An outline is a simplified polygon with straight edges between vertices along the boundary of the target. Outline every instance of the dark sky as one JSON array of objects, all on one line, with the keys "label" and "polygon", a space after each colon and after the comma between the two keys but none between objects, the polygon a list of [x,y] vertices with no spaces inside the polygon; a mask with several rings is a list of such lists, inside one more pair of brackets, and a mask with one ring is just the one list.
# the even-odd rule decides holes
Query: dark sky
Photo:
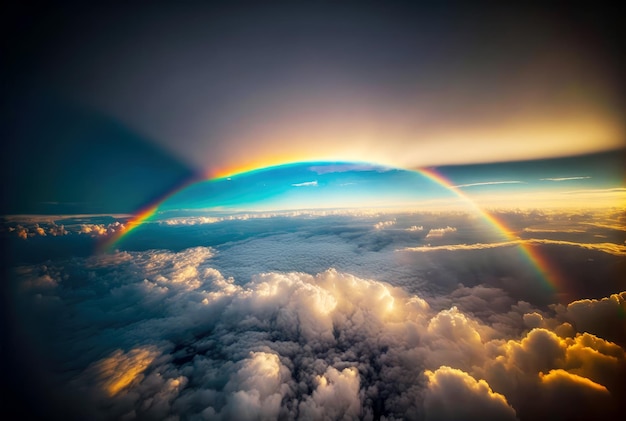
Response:
[{"label": "dark sky", "polygon": [[624,146],[622,87],[623,62],[617,13],[606,5],[578,6],[570,4],[530,7],[460,7],[451,3],[422,5],[401,2],[390,4],[318,3],[250,4],[126,6],[57,6],[19,3],[3,13],[3,54],[5,65],[2,126],[5,148],[2,160],[2,178],[7,181],[4,212],[30,212],[43,203],[64,203],[61,212],[72,212],[72,203],[90,202],[83,212],[131,210],[198,172],[207,174],[292,161],[330,159],[371,161],[406,167],[507,161],[564,156],[610,150]]}]

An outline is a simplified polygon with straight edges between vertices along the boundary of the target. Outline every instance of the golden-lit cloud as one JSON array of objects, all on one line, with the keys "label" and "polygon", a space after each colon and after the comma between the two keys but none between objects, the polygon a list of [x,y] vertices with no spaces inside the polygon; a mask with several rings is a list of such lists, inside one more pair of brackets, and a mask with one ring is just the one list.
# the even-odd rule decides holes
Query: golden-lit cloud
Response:
[{"label": "golden-lit cloud", "polygon": [[447,366],[443,366],[434,371],[426,370],[425,374],[428,380],[428,385],[424,403],[427,420],[447,420],[460,419],[471,420],[488,419],[517,420],[515,410],[509,405],[505,397],[498,393],[494,393],[488,383],[484,380],[477,380],[467,373]]},{"label": "golden-lit cloud", "polygon": [[453,251],[464,250],[479,250],[503,247],[508,247],[523,244],[538,245],[547,244],[571,246],[598,251],[617,256],[626,256],[626,246],[613,243],[580,243],[560,240],[540,239],[520,239],[508,241],[489,243],[459,244],[454,244],[434,246],[427,245],[425,246],[407,247],[399,251],[418,252]]},{"label": "golden-lit cloud", "polygon": [[95,376],[104,391],[110,396],[114,396],[137,380],[141,378],[140,376],[158,355],[158,351],[153,347],[139,347],[131,350],[126,353],[119,349],[115,351],[109,356],[101,360],[94,363],[87,371]]}]

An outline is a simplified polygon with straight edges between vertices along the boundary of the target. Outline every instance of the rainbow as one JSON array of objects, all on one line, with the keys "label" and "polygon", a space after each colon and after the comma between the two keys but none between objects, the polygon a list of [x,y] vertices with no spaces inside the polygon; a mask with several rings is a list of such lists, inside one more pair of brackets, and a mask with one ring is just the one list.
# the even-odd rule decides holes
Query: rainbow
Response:
[{"label": "rainbow", "polygon": [[[162,203],[196,182],[207,181],[217,181],[243,174],[267,169],[277,166],[301,164],[305,162],[284,162],[281,164],[260,166],[254,167],[250,165],[233,169],[221,171],[194,177],[141,209],[125,223],[124,228],[110,235],[101,245],[100,250],[109,251],[131,232],[155,215]],[[452,192],[459,198],[465,202],[474,210],[489,224],[499,232],[509,241],[515,241],[520,239],[506,225],[493,214],[481,207],[449,180],[432,168],[406,169],[419,174]],[[546,281],[551,290],[556,290],[562,283],[561,277],[555,269],[551,268],[549,262],[538,253],[537,249],[528,243],[520,242],[519,247],[525,257],[536,270],[540,277]]]},{"label": "rainbow", "polygon": [[138,227],[155,215],[162,203],[163,203],[179,192],[197,182],[203,181],[206,179],[201,176],[194,176],[176,187],[167,193],[161,196],[139,209],[129,220],[125,222],[123,228],[106,237],[102,243],[98,247],[98,251],[110,251],[124,238]]},{"label": "rainbow", "polygon": [[[470,198],[450,181],[433,169],[418,169],[417,172],[436,183],[448,189],[471,206],[482,218],[497,230],[509,241],[513,241],[518,240],[514,233],[507,227],[505,223],[498,219],[495,215],[480,207]],[[560,274],[555,269],[550,267],[549,261],[539,254],[538,250],[528,243],[520,242],[519,247],[523,254],[536,270],[540,276],[544,279],[553,291],[563,284]]]}]

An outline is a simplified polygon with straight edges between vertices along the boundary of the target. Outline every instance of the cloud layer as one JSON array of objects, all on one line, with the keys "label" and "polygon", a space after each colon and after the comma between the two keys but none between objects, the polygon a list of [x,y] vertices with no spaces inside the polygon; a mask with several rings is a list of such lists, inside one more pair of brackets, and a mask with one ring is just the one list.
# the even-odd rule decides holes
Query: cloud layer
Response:
[{"label": "cloud layer", "polygon": [[224,276],[212,266],[215,250],[198,246],[176,253],[168,251],[125,252],[68,261],[54,265],[21,267],[14,275],[22,287],[17,298],[35,315],[33,328],[41,333],[47,354],[57,361],[52,374],[53,382],[69,402],[78,392],[84,399],[70,408],[91,419],[117,418],[178,419],[388,419],[529,419],[539,416],[613,415],[626,395],[623,384],[626,360],[621,344],[625,337],[606,327],[607,320],[619,324],[619,314],[625,310],[626,292],[599,300],[580,300],[565,306],[540,309],[511,299],[502,290],[487,287],[461,288],[449,296],[425,299],[388,284],[331,269],[315,275],[298,272],[257,274],[246,284]]}]

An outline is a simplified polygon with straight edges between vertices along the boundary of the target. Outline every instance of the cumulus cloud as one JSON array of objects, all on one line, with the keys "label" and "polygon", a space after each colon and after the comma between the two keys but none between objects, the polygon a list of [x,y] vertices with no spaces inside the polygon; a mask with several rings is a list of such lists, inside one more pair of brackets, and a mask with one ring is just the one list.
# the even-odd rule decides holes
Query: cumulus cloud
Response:
[{"label": "cumulus cloud", "polygon": [[331,419],[335,420],[344,419],[357,419],[361,412],[361,403],[359,393],[360,388],[359,381],[359,374],[356,368],[346,368],[340,371],[330,366],[324,374],[315,378],[316,387],[312,395],[306,398],[299,406],[300,417],[304,419]]},{"label": "cumulus cloud", "polygon": [[[22,268],[16,276],[22,284],[48,275],[56,286],[21,289],[23,307],[30,303],[41,316],[39,329],[55,338],[45,352],[61,364],[55,382],[62,394],[85,397],[84,416],[90,419],[120,418],[257,419],[459,419],[533,419],[545,414],[611,413],[625,396],[623,382],[626,360],[622,347],[601,337],[597,328],[607,307],[623,306],[625,292],[604,300],[588,300],[543,310],[507,298],[501,289],[481,287],[461,287],[448,297],[426,299],[389,284],[330,269],[315,275],[298,272],[261,272],[245,283],[225,276],[212,265],[216,252],[203,246],[176,252],[162,250],[123,252],[66,261],[62,265]],[[586,326],[580,320],[584,308],[600,316]],[[51,300],[63,305],[42,305]]]},{"label": "cumulus cloud", "polygon": [[454,232],[458,229],[448,226],[444,227],[446,228],[438,228],[430,229],[427,235],[426,234],[426,238],[440,238],[449,233]]},{"label": "cumulus cloud", "polygon": [[555,308],[560,320],[571,323],[579,331],[593,333],[624,345],[626,345],[626,326],[624,322],[624,314],[626,314],[626,292],[623,292],[599,299],[586,299],[573,301],[566,306],[562,305],[556,305]]},{"label": "cumulus cloud", "polygon": [[105,236],[113,234],[124,230],[124,225],[118,221],[108,224],[81,224],[77,232],[79,234],[84,234],[89,235],[93,237]]},{"label": "cumulus cloud", "polygon": [[411,232],[418,232],[423,231],[424,227],[420,225],[421,226],[413,225],[412,226],[406,229],[406,231]]},{"label": "cumulus cloud", "polygon": [[424,407],[427,420],[517,420],[515,410],[507,402],[505,396],[493,392],[485,380],[478,381],[465,372],[445,366],[443,366],[434,371],[427,370],[425,373],[428,379],[428,383],[424,401]]},{"label": "cumulus cloud", "polygon": [[68,233],[65,229],[63,225],[59,226],[53,223],[49,226],[41,226],[37,223],[30,226],[24,226],[20,224],[13,226],[8,227],[8,232],[13,232],[20,238],[25,240],[30,237],[41,236],[46,236],[49,234],[53,236],[64,235]]},{"label": "cumulus cloud", "polygon": [[82,224],[58,224],[53,221],[40,222],[30,223],[24,222],[8,227],[7,231],[16,235],[20,238],[25,239],[39,236],[43,237],[52,236],[50,237],[64,236],[72,234],[86,234],[95,237],[109,235],[122,229],[124,225],[118,221],[107,224],[96,224],[92,223]]},{"label": "cumulus cloud", "polygon": [[396,224],[396,221],[394,220],[389,220],[387,221],[380,221],[373,225],[376,230],[381,230],[392,226]]},{"label": "cumulus cloud", "polygon": [[20,225],[15,226],[17,227],[9,227],[9,232],[15,232],[19,238],[24,239],[24,240],[28,238],[29,234],[28,229]]}]

